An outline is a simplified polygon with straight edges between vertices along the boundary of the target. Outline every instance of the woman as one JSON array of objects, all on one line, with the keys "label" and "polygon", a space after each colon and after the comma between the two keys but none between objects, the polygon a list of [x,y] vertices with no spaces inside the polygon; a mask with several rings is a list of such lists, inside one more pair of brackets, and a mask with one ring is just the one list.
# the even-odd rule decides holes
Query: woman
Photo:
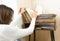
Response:
[{"label": "woman", "polygon": [[18,25],[19,23],[20,25],[19,21],[20,23],[20,18],[21,18],[23,13],[25,12],[25,8],[22,8],[20,12],[15,19],[16,20],[12,20],[13,12],[13,10],[11,8],[4,5],[0,5],[0,41],[13,41],[19,38],[21,38],[30,34],[33,32],[36,18],[37,17],[37,13],[36,12],[32,12],[32,16],[31,14],[32,19],[31,23],[29,27],[25,29],[20,29]]}]

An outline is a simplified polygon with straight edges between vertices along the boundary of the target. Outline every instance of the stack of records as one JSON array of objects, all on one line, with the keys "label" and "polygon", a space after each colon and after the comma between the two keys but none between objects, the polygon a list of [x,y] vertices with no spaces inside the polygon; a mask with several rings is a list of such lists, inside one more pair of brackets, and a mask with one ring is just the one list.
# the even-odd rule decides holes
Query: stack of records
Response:
[{"label": "stack of records", "polygon": [[23,21],[28,22],[26,23],[31,22],[31,18],[32,19],[27,11],[25,11],[22,15],[24,19]]},{"label": "stack of records", "polygon": [[47,29],[54,30],[54,25],[40,25],[35,28],[39,29]]},{"label": "stack of records", "polygon": [[41,15],[37,16],[37,18],[36,22],[53,22],[55,17],[57,16],[54,14],[39,14]]},{"label": "stack of records", "polygon": [[38,17],[38,18],[43,19],[51,19],[55,17],[57,15],[53,14],[40,14]]}]

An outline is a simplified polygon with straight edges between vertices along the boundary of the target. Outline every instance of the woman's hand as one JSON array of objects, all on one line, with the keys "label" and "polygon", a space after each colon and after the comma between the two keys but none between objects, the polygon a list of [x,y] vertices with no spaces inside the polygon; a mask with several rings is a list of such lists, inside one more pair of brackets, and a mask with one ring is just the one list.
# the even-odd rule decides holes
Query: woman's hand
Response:
[{"label": "woman's hand", "polygon": [[37,12],[32,12],[31,15],[32,18],[36,18],[37,16]]},{"label": "woman's hand", "polygon": [[20,8],[19,13],[23,14],[26,10],[26,8]]}]

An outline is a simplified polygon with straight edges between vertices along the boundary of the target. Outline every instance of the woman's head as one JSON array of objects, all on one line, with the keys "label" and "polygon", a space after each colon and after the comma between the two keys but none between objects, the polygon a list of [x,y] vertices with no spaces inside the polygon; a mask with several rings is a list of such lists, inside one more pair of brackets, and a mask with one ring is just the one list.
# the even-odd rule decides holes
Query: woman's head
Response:
[{"label": "woman's head", "polygon": [[11,8],[4,5],[0,5],[0,24],[9,24],[11,22],[12,18],[14,12]]}]

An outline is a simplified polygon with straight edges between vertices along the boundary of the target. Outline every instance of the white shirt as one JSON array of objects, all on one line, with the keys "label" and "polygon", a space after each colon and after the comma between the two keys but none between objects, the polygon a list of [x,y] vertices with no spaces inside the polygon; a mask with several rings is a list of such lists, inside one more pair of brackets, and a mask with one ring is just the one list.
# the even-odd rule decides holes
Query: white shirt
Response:
[{"label": "white shirt", "polygon": [[6,24],[2,25],[1,23],[0,28],[0,41],[13,41],[19,38],[21,38],[30,34],[33,32],[35,23],[35,18],[32,18],[32,19],[31,23],[29,27],[25,29],[21,29],[17,27],[20,27],[16,24],[20,24],[19,23],[20,20],[19,20],[21,17],[21,15],[18,15],[18,17],[16,17],[16,20],[11,22],[11,24],[9,25],[4,25]]},{"label": "white shirt", "polygon": [[[12,1],[13,0],[2,0],[2,4],[3,4],[10,7],[14,10],[14,16],[13,21],[9,24],[11,25],[7,25],[3,24],[5,25],[1,24],[0,25],[0,41],[13,41],[19,38],[21,38],[30,34],[34,31],[35,21],[37,19],[33,18],[32,19],[31,23],[29,27],[25,29],[20,29],[20,28],[22,24],[19,23],[21,23],[20,19],[21,21],[21,16],[23,15],[19,14],[18,15],[18,11],[16,5],[17,7],[16,2],[16,0]],[[19,25],[20,25],[20,26],[19,27]]]}]

